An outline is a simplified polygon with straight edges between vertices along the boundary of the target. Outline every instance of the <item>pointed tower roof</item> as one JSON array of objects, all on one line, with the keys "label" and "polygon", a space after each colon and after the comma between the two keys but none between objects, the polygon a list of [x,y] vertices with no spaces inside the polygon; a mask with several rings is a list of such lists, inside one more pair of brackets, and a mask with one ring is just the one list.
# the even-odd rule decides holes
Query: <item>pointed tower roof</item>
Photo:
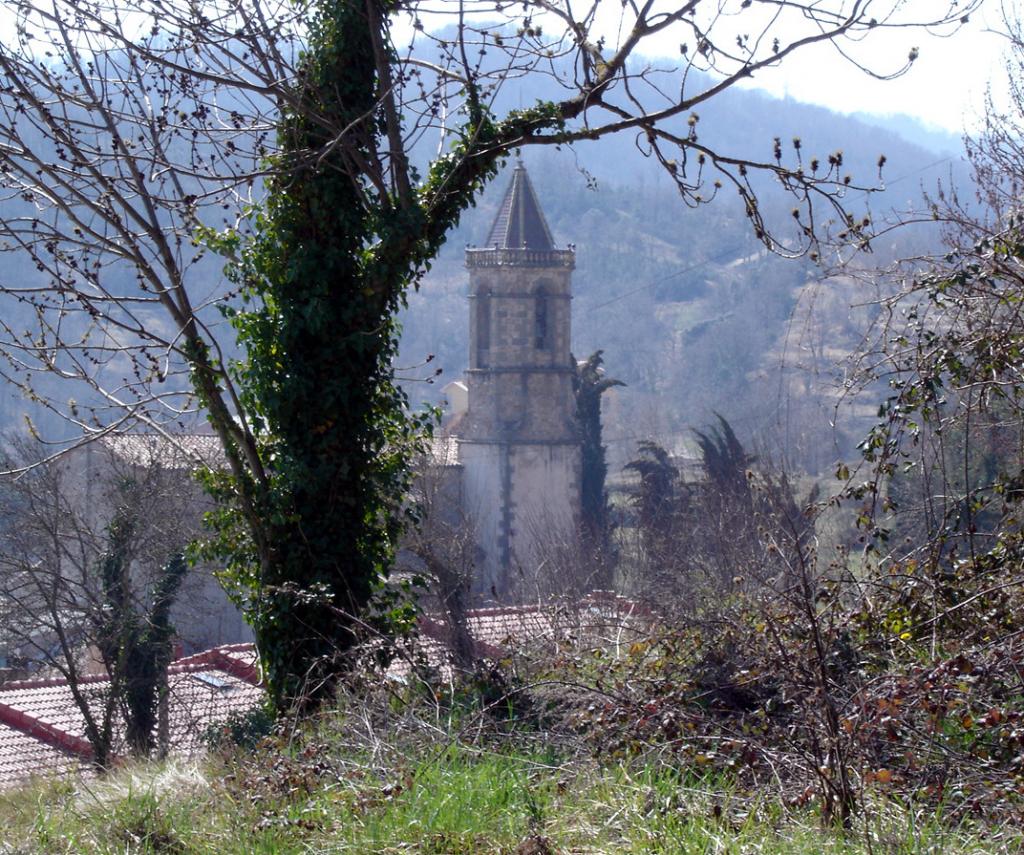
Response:
[{"label": "pointed tower roof", "polygon": [[512,180],[490,231],[486,246],[493,249],[525,249],[541,251],[550,251],[554,249],[554,243],[523,162],[519,161],[513,174]]}]

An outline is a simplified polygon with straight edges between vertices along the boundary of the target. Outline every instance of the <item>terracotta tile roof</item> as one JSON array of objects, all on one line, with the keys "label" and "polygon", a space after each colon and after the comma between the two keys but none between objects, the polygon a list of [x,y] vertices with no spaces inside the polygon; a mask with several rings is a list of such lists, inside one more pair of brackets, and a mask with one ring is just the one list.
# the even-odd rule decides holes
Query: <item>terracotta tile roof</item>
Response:
[{"label": "terracotta tile roof", "polygon": [[0,722],[0,790],[6,789],[23,782],[34,775],[62,775],[80,771],[79,757],[50,745],[25,732]]},{"label": "terracotta tile roof", "polygon": [[[609,592],[596,591],[574,603],[545,603],[475,609],[467,612],[468,630],[475,641],[477,655],[494,658],[505,655],[510,650],[543,644],[566,643],[593,645],[630,642],[646,632],[652,615],[637,603]],[[420,620],[421,638],[443,646],[448,636],[447,626],[435,617],[423,616]],[[424,649],[429,658],[442,655],[444,647],[432,644]]]},{"label": "terracotta tile roof", "polygon": [[[0,685],[0,789],[17,785],[34,776],[61,775],[71,772],[91,774],[88,763],[92,752],[85,735],[84,721],[65,679],[14,681]],[[512,648],[522,648],[536,643],[567,642],[587,644],[628,642],[641,632],[649,615],[633,602],[606,592],[595,592],[577,603],[557,605],[544,604],[476,609],[467,613],[470,631],[476,641],[478,655],[495,658],[506,654]],[[191,755],[202,751],[204,734],[209,725],[256,706],[263,697],[255,648],[250,644],[235,644],[217,648],[174,661],[169,670],[169,740],[172,754]],[[421,619],[420,651],[437,667],[448,667],[444,653],[447,633],[444,623],[425,615]],[[81,689],[98,703],[107,681],[105,677],[88,677],[81,680]],[[391,671],[398,678],[408,673],[408,665],[398,662]],[[124,751],[120,735],[114,744],[115,755]]]},{"label": "terracotta tile roof", "polygon": [[482,609],[476,610],[469,615],[470,631],[478,641],[507,648],[514,644],[530,642],[554,642],[577,641],[589,643],[604,640],[613,640],[608,633],[619,633],[625,630],[636,631],[639,627],[639,618],[648,617],[634,602],[606,592],[594,592],[576,603],[539,604],[535,606]]},{"label": "terracotta tile roof", "polygon": [[[17,728],[40,740],[66,751],[86,758],[92,754],[88,741],[84,738],[85,730],[84,718],[75,703],[68,685],[49,685],[45,683],[37,686],[24,682],[0,691],[0,722]],[[90,699],[90,707],[99,699],[97,690],[102,690],[103,683],[99,681],[85,684],[83,691]]]},{"label": "terracotta tile roof", "polygon": [[171,667],[170,672],[186,671],[202,665],[212,665],[240,679],[255,685],[260,682],[259,665],[255,647],[250,643],[238,643],[240,644],[225,645],[187,657],[176,660]]},{"label": "terracotta tile roof", "polygon": [[176,434],[112,433],[103,436],[96,440],[99,445],[127,464],[135,466],[150,466],[157,464],[169,468],[190,468],[200,464],[216,469],[225,466],[224,452],[218,437],[210,434]]},{"label": "terracotta tile roof", "polygon": [[234,713],[242,713],[256,706],[264,698],[262,689],[250,682],[217,668],[173,674],[170,679],[170,699],[169,716],[170,750],[174,754],[192,755],[202,751],[204,734],[209,726],[228,717]]},{"label": "terracotta tile roof", "polygon": [[[0,685],[0,789],[23,782],[33,776],[64,774],[70,771],[87,771],[92,750],[85,736],[85,722],[66,680],[28,680]],[[171,752],[180,755],[194,754],[202,750],[204,734],[208,726],[237,712],[243,712],[257,705],[263,698],[253,645],[230,645],[178,660],[169,669],[168,731]],[[103,676],[81,680],[81,688],[91,703],[100,704],[107,681]],[[114,755],[125,750],[120,732],[115,740]]]}]

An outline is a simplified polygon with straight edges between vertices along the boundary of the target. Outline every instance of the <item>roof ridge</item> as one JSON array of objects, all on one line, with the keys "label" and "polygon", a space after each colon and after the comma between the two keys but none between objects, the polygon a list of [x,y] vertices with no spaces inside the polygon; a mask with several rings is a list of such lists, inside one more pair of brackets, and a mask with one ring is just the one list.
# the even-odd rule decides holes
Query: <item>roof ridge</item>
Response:
[{"label": "roof ridge", "polygon": [[249,643],[239,643],[211,648],[178,660],[168,667],[168,674],[192,673],[206,667],[213,667],[255,686],[261,685],[261,681],[258,665],[243,662],[230,656],[230,653],[255,652],[255,646]]},{"label": "roof ridge", "polygon": [[91,760],[93,756],[93,749],[88,740],[71,734],[52,724],[7,704],[0,702],[0,722],[41,742],[69,753]]},{"label": "roof ridge", "polygon": [[[179,658],[168,665],[168,674],[187,673],[197,670],[203,666],[213,666],[248,682],[259,685],[259,678],[253,679],[252,675],[258,673],[255,666],[238,662],[226,654],[256,651],[253,643],[241,642],[233,644],[222,645]],[[0,683],[0,695],[8,691],[52,688],[70,685],[70,679],[62,676],[39,679],[25,679]],[[78,677],[75,681],[76,685],[109,682],[109,674],[94,674]]]},{"label": "roof ridge", "polygon": [[[449,645],[452,641],[450,628],[425,614],[421,614],[418,619],[418,625],[422,634],[432,640],[444,645]],[[475,652],[478,656],[484,656],[497,659],[505,652],[500,648],[486,641],[473,637],[472,641]]]},{"label": "roof ridge", "polygon": [[555,249],[553,239],[525,166],[520,160],[515,169],[504,198],[490,230],[486,248],[511,249],[526,249],[548,251]]},{"label": "roof ridge", "polygon": [[[71,685],[68,677],[50,677],[52,678],[18,680],[0,683],[0,694],[13,690],[40,689]],[[109,681],[109,675],[103,674],[94,674],[78,677],[75,681],[76,685],[88,684]]]}]

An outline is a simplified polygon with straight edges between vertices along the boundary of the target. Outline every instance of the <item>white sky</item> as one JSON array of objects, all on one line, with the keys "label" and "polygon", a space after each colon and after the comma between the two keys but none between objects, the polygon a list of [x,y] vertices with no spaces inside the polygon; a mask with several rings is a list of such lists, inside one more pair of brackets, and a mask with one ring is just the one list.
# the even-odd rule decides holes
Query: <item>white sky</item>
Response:
[{"label": "white sky", "polygon": [[865,75],[840,58],[834,49],[826,45],[811,47],[807,53],[788,58],[779,68],[766,72],[752,84],[774,94],[824,106],[840,112],[900,113],[915,117],[927,125],[958,133],[972,126],[981,112],[988,82],[992,81],[997,104],[1005,92],[1004,55],[1008,40],[997,32],[1003,25],[997,9],[991,2],[955,35],[948,38],[933,37],[921,31],[882,34],[873,47],[881,57],[888,51],[898,58],[906,57],[911,47],[919,47],[920,56],[905,76],[892,81],[877,81]]},{"label": "white sky", "polygon": [[[908,74],[894,81],[875,81],[844,61],[833,46],[825,44],[801,50],[774,69],[766,70],[749,84],[773,94],[828,107],[839,112],[902,113],[916,118],[926,125],[958,133],[973,125],[982,107],[987,84],[991,81],[997,99],[1005,91],[1003,61],[1006,38],[997,34],[1002,25],[999,0],[988,0],[961,31],[951,38],[937,38],[919,30],[872,33],[860,46],[859,56],[876,68],[897,68],[913,46],[921,53]],[[13,10],[0,1],[0,38],[11,38]],[[937,11],[936,7],[945,7],[947,0],[904,0],[907,9]],[[666,57],[679,61],[677,34],[668,33],[662,48]],[[429,27],[433,16],[439,26],[452,22],[450,16],[434,16],[424,15]],[[609,1],[606,6],[612,15],[619,4]],[[396,29],[401,32],[406,26],[399,15]],[[1019,0],[1007,0],[1011,13]],[[446,0],[442,0],[433,7],[441,8]]]}]

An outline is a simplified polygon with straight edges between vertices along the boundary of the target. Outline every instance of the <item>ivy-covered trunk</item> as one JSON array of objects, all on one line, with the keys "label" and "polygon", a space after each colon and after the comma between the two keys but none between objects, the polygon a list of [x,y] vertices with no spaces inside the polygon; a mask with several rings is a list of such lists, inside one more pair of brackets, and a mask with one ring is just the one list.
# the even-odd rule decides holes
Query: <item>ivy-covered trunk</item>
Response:
[{"label": "ivy-covered trunk", "polygon": [[[357,623],[392,555],[394,503],[401,491],[403,443],[408,433],[402,398],[389,379],[395,344],[394,316],[405,283],[397,277],[381,278],[373,268],[369,248],[378,226],[362,200],[354,154],[370,157],[375,146],[373,116],[377,99],[375,61],[364,8],[351,2],[324,2],[314,24],[294,108],[281,119],[279,155],[259,238],[249,257],[249,289],[262,305],[239,321],[249,357],[244,369],[250,407],[260,421],[270,477],[263,511],[267,534],[253,622],[271,693],[278,705],[324,697],[337,670],[334,663],[355,643]],[[333,131],[356,123],[364,143],[331,146]]]},{"label": "ivy-covered trunk", "polygon": [[607,466],[602,438],[601,397],[608,389],[626,384],[604,375],[602,351],[598,350],[584,361],[574,365],[573,385],[576,402],[576,418],[581,441],[581,543],[584,560],[588,562],[588,584],[592,587],[609,589],[613,587],[612,568],[611,515],[606,487]]},{"label": "ivy-covered trunk", "polygon": [[108,528],[108,545],[98,565],[100,604],[91,633],[98,648],[109,677],[107,702],[110,706],[101,723],[91,711],[88,700],[75,685],[72,691],[85,719],[96,767],[108,768],[112,746],[112,711],[119,708],[123,719],[125,742],[133,756],[150,756],[155,745],[159,705],[166,693],[167,671],[173,657],[174,627],[171,618],[171,611],[186,576],[188,566],[182,553],[174,554],[162,568],[153,585],[151,605],[140,612],[140,602],[148,592],[135,590],[132,574],[132,549],[138,523],[137,510],[129,503],[118,509]]},{"label": "ivy-covered trunk", "polygon": [[171,610],[187,573],[188,565],[183,555],[179,553],[172,556],[162,568],[154,588],[151,606],[141,619],[134,621],[133,634],[125,640],[131,644],[126,654],[122,704],[125,720],[125,739],[133,754],[140,756],[150,756],[155,747],[160,747],[158,720],[161,707],[168,700],[167,672],[173,658],[173,644],[175,629],[171,619]]},{"label": "ivy-covered trunk", "polygon": [[[266,206],[235,270],[251,308],[232,317],[247,356],[236,372],[243,406],[254,429],[253,449],[240,448],[225,413],[210,412],[235,470],[232,477],[208,476],[212,493],[221,500],[219,552],[230,559],[236,591],[247,606],[274,706],[310,708],[329,697],[363,631],[366,608],[387,577],[400,527],[399,513],[409,476],[409,463],[427,429],[428,419],[408,415],[405,396],[393,383],[391,363],[397,347],[396,314],[405,296],[511,147],[539,129],[561,124],[560,107],[545,103],[493,123],[473,84],[469,84],[467,114],[448,155],[438,158],[418,186],[403,149],[402,117],[396,106],[396,60],[387,46],[386,19],[393,5],[379,0],[321,0],[311,23],[308,47],[293,95],[283,109]],[[207,354],[198,353],[193,362],[196,387],[202,391]]]}]

